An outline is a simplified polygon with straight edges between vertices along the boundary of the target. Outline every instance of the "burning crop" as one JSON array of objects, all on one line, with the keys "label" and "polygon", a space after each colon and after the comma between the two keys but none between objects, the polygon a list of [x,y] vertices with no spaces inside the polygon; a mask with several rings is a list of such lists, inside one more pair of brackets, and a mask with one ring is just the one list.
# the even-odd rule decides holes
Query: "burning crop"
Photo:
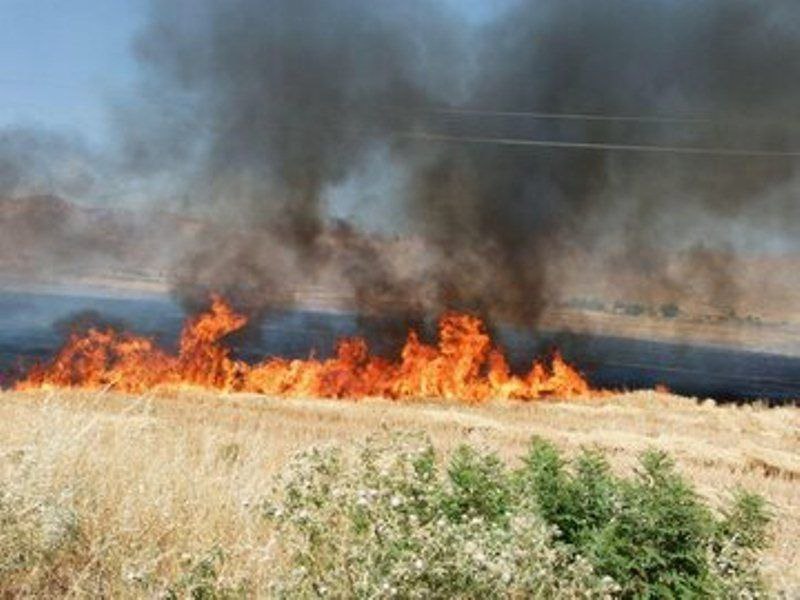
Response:
[{"label": "burning crop", "polygon": [[149,338],[108,328],[73,334],[50,362],[34,366],[15,386],[20,390],[51,388],[106,389],[135,393],[164,388],[195,387],[228,392],[250,392],[282,397],[365,398],[380,397],[395,399],[426,398],[475,402],[490,399],[511,399],[530,400],[549,397],[569,398],[588,394],[592,390],[585,378],[556,352],[548,359],[535,361],[526,375],[513,374],[501,349],[494,344],[481,319],[466,313],[448,312],[439,319],[437,344],[433,345],[422,342],[415,330],[410,331],[398,359],[393,361],[372,354],[365,339],[359,337],[339,339],[333,357],[326,359],[293,359],[269,357],[255,364],[236,359],[224,338],[247,325],[247,319],[220,296],[212,296],[210,308],[185,322],[176,355],[160,348]]}]

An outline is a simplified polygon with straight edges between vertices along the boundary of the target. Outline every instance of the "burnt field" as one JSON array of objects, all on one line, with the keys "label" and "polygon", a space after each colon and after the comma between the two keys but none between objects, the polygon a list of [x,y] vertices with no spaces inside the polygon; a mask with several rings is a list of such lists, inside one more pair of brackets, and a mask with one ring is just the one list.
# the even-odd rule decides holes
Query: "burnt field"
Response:
[{"label": "burnt field", "polygon": [[[624,390],[664,386],[681,395],[737,402],[764,400],[772,404],[798,404],[800,400],[800,358],[701,345],[549,331],[530,332],[501,326],[493,332],[508,354],[512,367],[524,370],[532,357],[544,354],[556,347],[585,374],[594,387]],[[50,358],[74,326],[108,325],[133,330],[153,337],[167,345],[174,345],[185,315],[178,303],[162,297],[127,298],[30,292],[1,292],[0,297],[0,371],[6,386],[29,364]],[[390,317],[364,318],[352,313],[303,311],[272,312],[259,327],[234,336],[230,341],[237,355],[246,359],[257,359],[269,354],[289,357],[326,356],[341,336],[364,335],[376,353],[391,355],[402,344],[406,324]],[[432,335],[434,323],[433,319],[424,324],[424,336]]]}]

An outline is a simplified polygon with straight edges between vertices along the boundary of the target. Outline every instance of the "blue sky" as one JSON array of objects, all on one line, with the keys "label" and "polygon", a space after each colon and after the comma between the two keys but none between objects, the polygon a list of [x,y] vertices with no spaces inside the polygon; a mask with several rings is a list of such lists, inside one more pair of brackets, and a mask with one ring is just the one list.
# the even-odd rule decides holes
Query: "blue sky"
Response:
[{"label": "blue sky", "polygon": [[90,139],[101,139],[105,133],[106,114],[109,98],[121,93],[135,75],[135,64],[130,51],[131,38],[143,23],[146,5],[144,0],[0,0],[0,126],[33,125],[82,133]]},{"label": "blue sky", "polygon": [[[131,53],[131,39],[143,25],[147,12],[148,0],[0,0],[0,127],[26,125],[43,126],[61,131],[79,132],[90,140],[101,141],[107,132],[107,108],[111,97],[124,94],[136,75],[136,64]],[[472,13],[475,18],[481,19],[509,0],[446,0]]]}]

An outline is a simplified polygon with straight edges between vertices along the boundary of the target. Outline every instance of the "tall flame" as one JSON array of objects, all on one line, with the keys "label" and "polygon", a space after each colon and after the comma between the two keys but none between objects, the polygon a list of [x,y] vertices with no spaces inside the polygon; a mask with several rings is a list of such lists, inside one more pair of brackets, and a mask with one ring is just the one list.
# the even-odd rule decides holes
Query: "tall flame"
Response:
[{"label": "tall flame", "polygon": [[482,321],[475,316],[453,312],[443,315],[438,324],[438,344],[430,345],[422,342],[415,331],[411,330],[398,360],[393,362],[371,354],[364,338],[345,338],[338,342],[334,357],[325,360],[269,358],[252,365],[233,358],[229,347],[222,342],[225,336],[244,327],[247,320],[220,297],[213,295],[209,310],[187,321],[182,332],[177,356],[157,347],[151,339],[129,333],[92,329],[83,335],[73,334],[50,363],[33,367],[15,387],[20,390],[47,388],[110,389],[134,393],[165,387],[192,386],[216,390],[251,392],[276,396],[342,398],[385,397],[395,399],[420,398],[477,401],[493,398],[527,400],[548,397],[568,398],[588,394],[591,390],[586,380],[556,352],[549,361],[535,361],[527,375],[520,376],[512,374],[504,354],[493,343]]}]

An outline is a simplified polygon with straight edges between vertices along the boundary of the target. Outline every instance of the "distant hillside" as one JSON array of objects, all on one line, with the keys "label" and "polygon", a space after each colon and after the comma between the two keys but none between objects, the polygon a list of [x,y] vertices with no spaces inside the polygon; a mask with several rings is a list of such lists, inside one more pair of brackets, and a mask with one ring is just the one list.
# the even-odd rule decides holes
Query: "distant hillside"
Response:
[{"label": "distant hillside", "polygon": [[127,211],[81,206],[54,196],[31,196],[20,198],[0,198],[0,274],[37,279],[60,276],[110,275],[120,273],[136,276],[151,277],[166,269],[170,243],[184,235],[189,235],[192,222],[167,213],[161,214],[154,218]]},{"label": "distant hillside", "polygon": [[[312,275],[297,267],[290,250],[277,240],[269,241],[261,229],[162,211],[144,212],[78,205],[52,195],[0,199],[0,278],[31,281],[74,281],[124,289],[147,287],[161,292],[176,284],[204,296],[211,281],[218,281],[228,262],[217,260],[225,251],[262,253],[252,263],[286,264],[282,277],[267,290],[255,288],[253,294],[269,294],[274,304],[326,308],[364,308],[380,313],[407,308],[408,297],[436,297],[435,274],[428,271],[433,251],[418,237],[367,234],[334,222],[316,239],[319,253],[331,259]],[[701,254],[674,254],[668,269],[671,278],[654,278],[632,257],[609,258],[601,252],[576,251],[553,254],[551,263],[543,265],[553,293],[543,318],[557,326],[586,321],[583,328],[630,332],[649,322],[662,324],[656,330],[688,329],[708,338],[701,330],[720,323],[747,327],[746,337],[764,337],[763,324],[800,326],[800,298],[792,292],[800,287],[800,255],[729,256],[706,251]],[[352,289],[348,279],[374,257],[395,281],[384,289]],[[586,315],[576,321],[575,313]],[[734,339],[742,337],[737,328]],[[568,314],[552,313],[568,309]]]}]

